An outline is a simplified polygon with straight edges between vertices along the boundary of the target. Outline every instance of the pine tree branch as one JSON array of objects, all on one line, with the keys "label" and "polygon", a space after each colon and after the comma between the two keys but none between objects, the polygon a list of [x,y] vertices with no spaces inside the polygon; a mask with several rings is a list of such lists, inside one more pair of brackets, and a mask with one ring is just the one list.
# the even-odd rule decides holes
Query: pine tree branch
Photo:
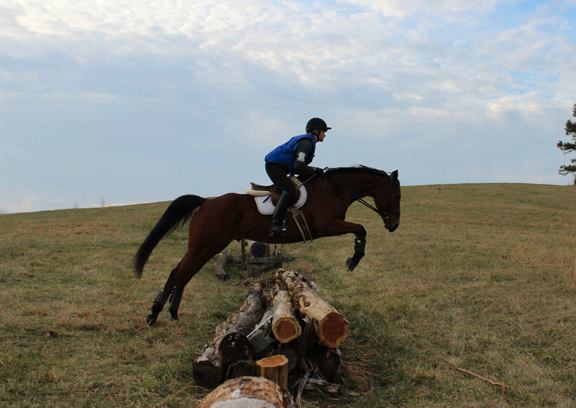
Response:
[{"label": "pine tree branch", "polygon": [[557,147],[561,150],[565,152],[576,151],[576,143],[564,142],[560,141],[557,143]]},{"label": "pine tree branch", "polygon": [[[565,125],[565,134],[571,137],[573,141],[571,142],[558,141],[557,146],[559,149],[565,153],[576,152],[576,122],[568,120]],[[559,174],[563,175],[567,175],[571,173],[576,173],[576,159],[571,159],[570,164],[562,165],[559,169]],[[576,117],[576,104],[573,104],[573,116]]]}]

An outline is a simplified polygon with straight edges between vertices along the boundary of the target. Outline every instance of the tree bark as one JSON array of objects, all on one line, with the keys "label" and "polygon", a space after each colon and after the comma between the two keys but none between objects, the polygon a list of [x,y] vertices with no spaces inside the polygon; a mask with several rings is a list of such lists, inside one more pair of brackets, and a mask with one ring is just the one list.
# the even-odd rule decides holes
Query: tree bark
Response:
[{"label": "tree bark", "polygon": [[215,261],[214,268],[215,276],[220,280],[225,281],[229,276],[226,270],[226,266],[230,259],[230,257],[227,249],[225,249],[215,256]]},{"label": "tree bark", "polygon": [[280,343],[284,344],[289,342],[300,336],[301,332],[301,328],[299,323],[293,313],[293,308],[292,301],[287,290],[278,290],[272,301],[272,311],[273,315],[272,322],[272,331],[275,337]]},{"label": "tree bark", "polygon": [[216,327],[214,336],[205,348],[202,354],[195,362],[193,366],[193,374],[196,381],[199,385],[210,387],[220,384],[227,375],[230,364],[240,360],[251,360],[249,343],[246,337],[263,316],[264,312],[264,305],[265,301],[261,284],[258,282],[253,285],[240,309],[228,317],[226,321],[221,323]]},{"label": "tree bark", "polygon": [[203,398],[199,405],[199,408],[224,407],[228,408],[291,408],[290,399],[285,396],[279,385],[265,378],[259,377],[244,377],[246,376],[228,380]]}]

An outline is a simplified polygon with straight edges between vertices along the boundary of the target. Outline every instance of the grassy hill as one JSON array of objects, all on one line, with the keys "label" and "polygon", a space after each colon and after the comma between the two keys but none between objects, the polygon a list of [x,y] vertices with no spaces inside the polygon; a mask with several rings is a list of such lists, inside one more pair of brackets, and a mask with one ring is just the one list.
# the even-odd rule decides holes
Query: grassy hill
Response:
[{"label": "grassy hill", "polygon": [[[352,400],[331,401],[308,394],[306,406],[395,407],[576,407],[576,216],[576,188],[566,186],[489,184],[404,187],[401,226],[394,234],[387,233],[377,216],[358,204],[349,209],[348,218],[365,225],[368,231],[367,255],[353,273],[345,272],[344,261],[353,251],[353,236],[343,236],[283,247],[296,260],[286,265],[316,280],[323,294],[349,319],[352,333],[342,349],[348,381],[366,392]],[[149,329],[144,320],[152,300],[185,250],[186,236],[182,230],[160,243],[139,282],[133,277],[130,267],[132,255],[165,208],[166,203],[133,206],[0,215],[0,406],[5,407],[131,407],[191,407],[208,392],[193,383],[191,364],[217,324],[239,306],[245,295],[243,271],[232,270],[232,279],[222,284],[214,278],[209,263],[189,284],[184,295],[180,322],[172,322],[164,312],[155,327]],[[234,242],[229,249],[238,255],[239,245]],[[505,388],[491,384],[488,380],[505,384]]]}]

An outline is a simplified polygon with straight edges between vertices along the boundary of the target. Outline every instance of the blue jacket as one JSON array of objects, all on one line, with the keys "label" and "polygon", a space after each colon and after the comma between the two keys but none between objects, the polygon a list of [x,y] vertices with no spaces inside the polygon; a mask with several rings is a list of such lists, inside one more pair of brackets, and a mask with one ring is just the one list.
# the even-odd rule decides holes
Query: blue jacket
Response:
[{"label": "blue jacket", "polygon": [[285,143],[277,147],[265,156],[265,161],[267,162],[283,164],[292,172],[294,171],[294,163],[296,159],[297,146],[300,141],[305,138],[312,142],[312,150],[309,155],[307,155],[305,163],[307,165],[311,162],[314,156],[316,140],[314,136],[310,134],[304,134],[293,137]]}]

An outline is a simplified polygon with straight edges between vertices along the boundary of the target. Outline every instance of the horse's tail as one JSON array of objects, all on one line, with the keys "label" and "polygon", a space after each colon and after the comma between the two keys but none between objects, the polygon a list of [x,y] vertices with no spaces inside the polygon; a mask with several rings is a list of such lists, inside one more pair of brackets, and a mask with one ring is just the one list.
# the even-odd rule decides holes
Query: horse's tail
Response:
[{"label": "horse's tail", "polygon": [[197,208],[205,202],[205,198],[193,195],[183,195],[172,202],[151,231],[139,248],[133,260],[133,270],[136,277],[140,278],[142,274],[144,266],[153,250],[162,238],[172,232],[180,226],[187,222],[189,218],[193,215]]}]

